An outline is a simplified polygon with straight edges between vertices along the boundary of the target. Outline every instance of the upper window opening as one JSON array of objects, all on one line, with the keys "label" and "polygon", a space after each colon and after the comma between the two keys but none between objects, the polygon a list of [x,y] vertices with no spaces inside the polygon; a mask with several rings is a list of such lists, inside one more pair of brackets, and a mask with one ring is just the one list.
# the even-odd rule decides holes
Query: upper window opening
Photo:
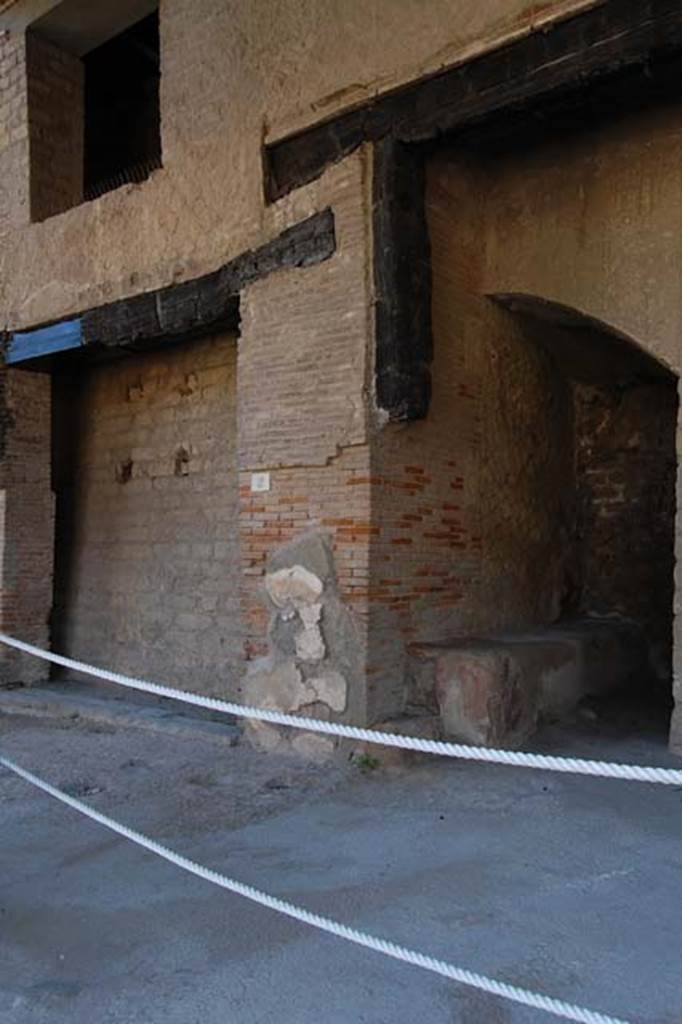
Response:
[{"label": "upper window opening", "polygon": [[161,167],[161,150],[159,96],[160,62],[158,10],[84,56],[85,93],[84,198],[92,199],[125,183],[144,180],[155,169]]},{"label": "upper window opening", "polygon": [[29,121],[31,219],[41,221],[89,199],[93,199],[124,184],[144,181],[161,163],[160,106],[159,102],[160,60],[158,3],[153,0],[118,0],[116,5],[89,4],[83,0],[65,0],[35,22],[27,36],[27,78]]}]

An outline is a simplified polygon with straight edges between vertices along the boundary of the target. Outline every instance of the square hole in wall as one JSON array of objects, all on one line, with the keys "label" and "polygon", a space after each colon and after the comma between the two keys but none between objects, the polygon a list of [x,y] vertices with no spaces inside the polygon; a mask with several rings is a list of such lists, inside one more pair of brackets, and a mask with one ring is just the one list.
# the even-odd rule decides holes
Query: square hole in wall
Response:
[{"label": "square hole in wall", "polygon": [[78,0],[66,0],[33,24],[27,36],[27,73],[31,216],[34,221],[42,220],[128,183],[141,182],[162,165],[160,122],[160,50],[158,5],[150,0],[121,0],[115,5],[95,5]]},{"label": "square hole in wall", "polygon": [[123,184],[143,180],[155,169],[161,167],[161,151],[159,94],[160,66],[158,10],[87,54],[83,60],[85,73],[84,178],[84,198],[91,199]]}]

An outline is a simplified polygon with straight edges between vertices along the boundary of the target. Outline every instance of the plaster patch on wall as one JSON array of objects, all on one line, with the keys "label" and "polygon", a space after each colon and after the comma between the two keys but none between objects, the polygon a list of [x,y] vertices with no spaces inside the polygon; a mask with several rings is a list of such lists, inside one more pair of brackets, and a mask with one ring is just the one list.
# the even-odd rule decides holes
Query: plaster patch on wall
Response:
[{"label": "plaster patch on wall", "polygon": [[289,605],[297,607],[315,602],[322,592],[323,586],[321,580],[302,566],[296,565],[287,569],[283,569],[267,575],[265,584],[269,597],[278,608],[285,608]]},{"label": "plaster patch on wall", "polygon": [[[278,709],[291,713],[301,712],[323,718],[342,713],[347,709],[349,694],[348,667],[352,661],[352,652],[344,650],[352,645],[350,613],[342,604],[339,597],[329,537],[312,531],[273,553],[263,586],[272,612],[268,634],[269,654],[251,663],[244,682],[244,697],[249,705]],[[247,735],[256,746],[267,751],[287,749],[308,757],[325,758],[333,753],[335,746],[333,739],[279,729],[266,723],[248,722]]]},{"label": "plaster patch on wall", "polygon": [[296,652],[299,659],[310,662],[320,661],[325,656],[326,650],[319,627],[315,625],[305,628],[296,635],[295,642]]},{"label": "plaster patch on wall", "polygon": [[316,700],[326,704],[334,711],[341,713],[346,709],[348,687],[346,679],[339,672],[332,670],[312,679],[308,683],[310,688],[316,695]]}]

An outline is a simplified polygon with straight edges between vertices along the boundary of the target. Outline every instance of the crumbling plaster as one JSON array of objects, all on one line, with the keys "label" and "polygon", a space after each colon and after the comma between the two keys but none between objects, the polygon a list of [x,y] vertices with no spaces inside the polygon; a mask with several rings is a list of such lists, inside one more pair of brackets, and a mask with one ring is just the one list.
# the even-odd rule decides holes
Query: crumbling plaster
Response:
[{"label": "crumbling plaster", "polygon": [[[520,0],[468,0],[464,3],[375,0],[371,3],[292,0],[274,5],[262,0],[247,4],[209,0],[165,0],[161,3],[163,168],[141,185],[126,186],[40,224],[29,224],[23,177],[26,172],[26,139],[14,144],[4,181],[11,182],[13,195],[0,230],[0,327],[29,325],[66,315],[119,297],[202,274],[229,258],[271,237],[278,214],[263,207],[261,145],[263,137],[276,138],[386,90],[488,48],[549,18],[593,4],[577,0],[538,4]],[[0,20],[14,35],[47,5],[25,1]]]},{"label": "crumbling plaster", "polygon": [[[328,531],[310,530],[270,554],[261,595],[269,611],[268,654],[250,663],[243,682],[244,701],[247,705],[325,718],[340,716],[356,722],[364,717],[363,687],[358,685],[364,670],[363,627],[340,597],[333,552],[333,539]],[[251,740],[262,749],[292,750],[309,755],[322,756],[331,754],[335,746],[333,739],[327,736],[294,732],[254,719],[246,726]]]},{"label": "crumbling plaster", "polygon": [[682,263],[682,186],[678,167],[682,156],[681,109],[679,102],[648,111],[616,113],[594,126],[547,134],[543,140],[481,156],[475,168],[488,210],[485,242],[487,262],[483,285],[487,292],[524,292],[571,307],[622,332],[678,374],[682,363],[682,303],[679,298],[679,268]]}]

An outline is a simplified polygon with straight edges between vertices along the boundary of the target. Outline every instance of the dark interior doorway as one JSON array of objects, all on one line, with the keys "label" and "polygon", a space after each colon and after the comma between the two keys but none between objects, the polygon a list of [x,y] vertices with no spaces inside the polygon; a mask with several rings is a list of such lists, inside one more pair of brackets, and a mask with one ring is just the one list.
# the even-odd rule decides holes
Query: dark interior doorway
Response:
[{"label": "dark interior doorway", "polygon": [[160,56],[158,11],[155,11],[118,35],[86,54],[83,60],[85,72],[85,114],[84,193],[87,200],[127,182],[143,180],[154,169],[161,166],[160,109],[159,101]]},{"label": "dark interior doorway", "polygon": [[[525,294],[494,297],[527,324],[529,340],[541,347],[552,363],[558,384],[566,390],[568,401],[561,406],[572,418],[572,467],[567,481],[564,507],[567,518],[565,570],[561,617],[568,620],[591,617],[628,623],[641,635],[645,659],[632,658],[632,671],[621,678],[620,695],[632,707],[642,703],[648,717],[667,726],[672,706],[672,675],[676,458],[677,378],[672,372],[629,339],[575,311]],[[609,708],[614,711],[613,698],[608,696]],[[565,425],[556,425],[563,435]]]}]

